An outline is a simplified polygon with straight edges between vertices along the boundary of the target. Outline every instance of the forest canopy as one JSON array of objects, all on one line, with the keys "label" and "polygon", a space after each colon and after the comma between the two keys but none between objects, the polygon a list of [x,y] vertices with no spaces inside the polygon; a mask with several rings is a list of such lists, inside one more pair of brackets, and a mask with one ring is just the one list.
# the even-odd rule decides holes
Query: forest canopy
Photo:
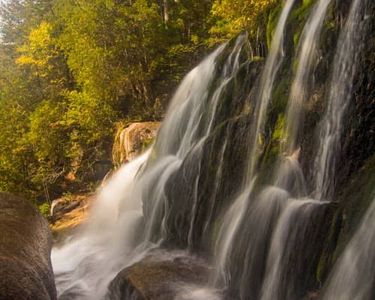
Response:
[{"label": "forest canopy", "polygon": [[205,54],[219,43],[233,37],[241,30],[247,30],[255,55],[264,56],[266,35],[265,30],[274,0],[42,0],[9,0],[1,2],[0,15],[0,190],[11,192],[42,202],[71,189],[87,187],[96,162],[109,160],[114,131],[118,122],[126,122],[162,119],[169,97],[184,74]]}]

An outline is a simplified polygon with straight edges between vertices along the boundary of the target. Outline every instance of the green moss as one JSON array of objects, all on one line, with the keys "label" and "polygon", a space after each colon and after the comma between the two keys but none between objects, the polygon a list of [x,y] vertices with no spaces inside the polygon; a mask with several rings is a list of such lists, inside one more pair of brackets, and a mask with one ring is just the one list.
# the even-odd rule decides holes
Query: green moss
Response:
[{"label": "green moss", "polygon": [[144,139],[141,143],[141,152],[143,152],[154,142],[155,138],[151,138],[149,139]]},{"label": "green moss", "polygon": [[312,6],[316,1],[317,0],[303,0],[300,6],[292,12],[291,17],[291,22],[293,23],[293,27],[295,31],[293,35],[293,41],[295,48],[297,47],[305,24],[311,10]]},{"label": "green moss", "polygon": [[281,146],[283,142],[285,139],[285,113],[284,115],[283,113],[278,115],[272,135],[270,143],[268,148],[267,159],[273,161],[277,158],[280,153]]},{"label": "green moss", "polygon": [[289,96],[289,92],[291,77],[291,73],[286,65],[281,72],[280,78],[277,82],[277,84],[274,88],[274,91],[272,95],[272,105],[268,115],[268,121],[266,125],[267,130],[268,134],[266,138],[266,143],[267,143],[265,152],[263,156],[262,163],[263,167],[268,168],[272,163],[276,161],[279,155],[282,144],[286,140],[285,131],[285,114]]},{"label": "green moss", "polygon": [[260,61],[264,61],[265,60],[264,57],[257,56],[253,56],[252,61],[256,62]]},{"label": "green moss", "polygon": [[268,20],[266,31],[266,35],[267,43],[268,48],[270,48],[271,43],[278,21],[280,13],[281,13],[283,4],[281,0],[280,3],[273,9],[269,15]]},{"label": "green moss", "polygon": [[50,215],[50,204],[48,203],[43,203],[43,204],[38,206],[39,212],[45,217],[51,216]]}]

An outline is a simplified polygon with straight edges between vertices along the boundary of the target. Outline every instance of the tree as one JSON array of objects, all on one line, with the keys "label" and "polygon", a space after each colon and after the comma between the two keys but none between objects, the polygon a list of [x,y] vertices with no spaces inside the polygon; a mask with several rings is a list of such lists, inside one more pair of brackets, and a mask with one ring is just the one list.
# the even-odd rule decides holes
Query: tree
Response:
[{"label": "tree", "polygon": [[270,10],[278,1],[273,0],[215,0],[212,6],[211,15],[214,20],[214,24],[210,30],[211,36],[210,43],[216,43],[224,41],[231,38],[239,32],[243,30],[247,30],[251,39],[256,40],[256,43],[259,43],[259,34],[265,34],[264,29],[266,27]]}]

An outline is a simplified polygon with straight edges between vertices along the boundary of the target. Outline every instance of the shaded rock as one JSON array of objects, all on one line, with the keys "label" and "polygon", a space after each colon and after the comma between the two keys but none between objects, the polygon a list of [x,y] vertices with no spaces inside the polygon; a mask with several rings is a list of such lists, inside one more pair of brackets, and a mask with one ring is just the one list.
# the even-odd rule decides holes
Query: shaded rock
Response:
[{"label": "shaded rock", "polygon": [[100,160],[102,161],[98,161],[94,162],[92,169],[92,175],[91,179],[97,181],[103,180],[110,171],[112,170],[113,166],[112,162],[109,160]]},{"label": "shaded rock", "polygon": [[47,222],[31,204],[21,198],[16,197],[10,194],[0,193],[0,229],[1,233],[0,246],[0,299],[35,300],[56,299],[56,292],[51,263],[50,261],[51,241],[51,236]]},{"label": "shaded rock", "polygon": [[158,122],[139,122],[135,123],[132,123],[125,128],[121,127],[117,131],[113,148],[113,163],[118,166],[124,163],[133,159],[144,151],[147,147],[153,141],[156,136],[160,123]]},{"label": "shaded rock", "polygon": [[109,285],[108,292],[106,299],[115,300],[125,299],[138,300],[173,300],[179,294],[182,284],[195,285],[203,285],[207,282],[209,267],[202,261],[186,255],[186,253],[179,254],[169,253],[159,254],[161,253],[154,253],[135,264],[122,270]]}]

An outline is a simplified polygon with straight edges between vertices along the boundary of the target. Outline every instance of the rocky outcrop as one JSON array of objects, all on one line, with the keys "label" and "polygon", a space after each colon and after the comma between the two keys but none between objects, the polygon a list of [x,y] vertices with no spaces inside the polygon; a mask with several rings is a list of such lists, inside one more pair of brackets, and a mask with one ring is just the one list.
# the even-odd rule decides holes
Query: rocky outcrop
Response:
[{"label": "rocky outcrop", "polygon": [[0,193],[0,229],[1,233],[0,246],[0,299],[35,300],[43,300],[56,299],[56,292],[50,259],[51,241],[51,236],[47,222],[43,218],[31,204],[21,198],[16,197],[10,194]]},{"label": "rocky outcrop", "polygon": [[108,292],[106,299],[115,300],[125,299],[138,300],[168,300],[181,299],[176,297],[181,294],[181,282],[185,285],[204,285],[207,281],[209,267],[202,261],[189,256],[185,253],[177,253],[169,252],[164,254],[159,251],[148,256],[139,262],[122,270],[109,285]]},{"label": "rocky outcrop", "polygon": [[113,163],[118,166],[125,162],[130,161],[143,152],[147,147],[153,141],[156,136],[160,123],[158,122],[136,122],[129,125],[125,127],[120,126],[116,134],[115,141],[113,147]]},{"label": "rocky outcrop", "polygon": [[87,219],[90,206],[94,199],[93,195],[89,194],[79,194],[77,195],[72,195],[66,196],[56,199],[52,201],[51,210],[51,214],[49,218],[51,228],[54,235],[65,233],[69,233],[78,226],[80,225]]}]

